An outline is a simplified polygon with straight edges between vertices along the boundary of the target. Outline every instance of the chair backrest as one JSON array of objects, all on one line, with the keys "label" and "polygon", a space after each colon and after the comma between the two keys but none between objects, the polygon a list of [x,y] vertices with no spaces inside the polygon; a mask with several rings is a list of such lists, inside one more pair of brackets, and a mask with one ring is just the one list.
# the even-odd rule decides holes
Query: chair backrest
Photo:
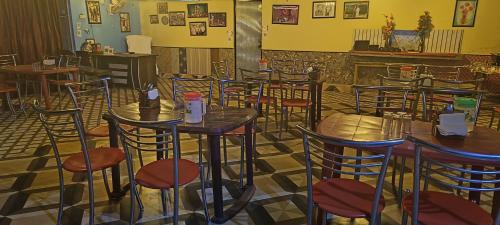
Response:
[{"label": "chair backrest", "polygon": [[61,55],[54,55],[52,56],[44,56],[43,59],[46,60],[54,60],[55,64],[55,66],[60,67],[60,66],[64,66],[63,63],[63,56]]},{"label": "chair backrest", "polygon": [[[428,162],[422,169],[421,176],[414,177],[420,180],[423,176],[424,182],[423,190],[428,190],[430,179],[439,188],[447,191],[452,190],[463,191],[461,190],[480,192],[493,192],[500,191],[500,169],[494,166],[488,167],[474,167],[485,158],[478,155],[458,150],[432,145],[424,141],[414,138],[410,134],[409,139],[415,143],[415,152],[418,156],[419,162]],[[420,192],[416,190],[414,192],[414,206],[417,206]],[[413,215],[418,215],[418,211],[419,207],[413,207]],[[495,224],[500,224],[500,211],[497,215]],[[464,159],[459,163],[451,163],[457,159]],[[475,162],[475,165],[470,166],[465,162]],[[453,157],[455,160],[446,160]],[[468,218],[473,220],[476,218]],[[439,155],[439,157],[434,156]]]},{"label": "chair backrest", "polygon": [[427,78],[423,78],[407,79],[403,79],[399,77],[391,77],[378,74],[379,81],[379,85],[382,86],[405,86],[412,87],[416,89],[423,85],[426,79],[429,79]]},{"label": "chair backrest", "polygon": [[140,54],[151,54],[152,52],[152,47],[151,49],[152,43],[152,38],[148,36],[142,35],[129,35],[127,36],[126,37],[126,41],[128,48],[128,52],[132,52]]},{"label": "chair backrest", "polygon": [[[485,93],[484,91],[480,91],[465,89],[449,89],[435,88],[423,87],[419,89],[420,94],[422,97],[423,120],[428,121],[432,119],[429,113],[434,111],[432,110],[441,110],[443,105],[449,104],[447,103],[439,102],[435,100],[437,96],[453,99],[455,97],[466,97],[475,98],[477,103],[475,113],[473,116],[477,123],[477,120],[482,99]],[[438,109],[435,108],[438,107]]]},{"label": "chair backrest", "polygon": [[7,54],[5,55],[0,55],[0,67],[5,66],[17,66],[16,59],[17,54]]},{"label": "chair backrest", "polygon": [[[243,108],[244,107],[249,107],[253,103],[254,109],[258,111],[259,106],[261,101],[261,97],[263,96],[263,86],[264,82],[257,80],[248,80],[240,81],[228,80],[224,80],[221,85],[221,92],[222,93],[220,100],[220,105],[223,106],[225,101],[229,104],[229,100],[236,98],[238,102],[238,104],[241,100],[244,104]],[[237,94],[227,93],[224,91],[228,88],[240,88],[240,90]],[[238,107],[242,106],[239,103]]]},{"label": "chair backrest", "polygon": [[396,112],[407,112],[406,103],[408,94],[415,91],[412,87],[404,86],[378,86],[358,85],[354,85],[353,88],[355,93],[356,105],[356,110],[357,114],[361,114],[362,109],[366,109],[368,111],[375,108],[376,115],[381,116],[385,111]]},{"label": "chair backrest", "polygon": [[444,88],[459,89],[478,90],[482,90],[483,85],[485,80],[486,79],[482,78],[471,80],[452,80],[442,79],[432,78],[431,81],[431,87],[436,88]]},{"label": "chair backrest", "polygon": [[461,73],[470,68],[466,67],[468,66],[452,66],[432,65],[424,65],[424,73],[430,75],[432,75],[434,78],[446,80],[459,80]]},{"label": "chair backrest", "polygon": [[210,106],[212,102],[213,92],[213,86],[214,80],[211,78],[184,78],[172,77],[172,95],[174,102],[179,103],[183,103],[183,93],[188,92],[197,92],[202,93],[207,102],[205,103]]},{"label": "chair backrest", "polygon": [[273,58],[271,68],[272,66],[273,71],[281,71],[291,73],[299,72],[298,69],[297,61],[295,60],[288,60],[282,59],[284,60],[278,59],[274,59]]},{"label": "chair backrest", "polygon": [[[361,176],[376,176],[378,177],[374,202],[372,205],[372,212],[378,212],[379,201],[381,197],[386,172],[390,157],[392,153],[393,146],[404,143],[403,139],[398,140],[371,142],[364,141],[362,142],[338,139],[321,135],[299,125],[296,126],[302,134],[306,167],[307,185],[307,191],[308,201],[312,201],[312,184],[313,169],[317,168],[322,171],[320,179],[328,179],[342,175],[353,176],[354,179]],[[345,152],[342,154],[338,154],[332,151],[328,151],[321,145],[327,144],[361,150],[374,147],[379,148],[386,148],[385,154],[360,154],[350,155]],[[369,223],[375,225],[377,213],[371,213],[373,223]]]},{"label": "chair backrest", "polygon": [[229,68],[227,60],[222,60],[224,61],[216,61],[212,62],[212,65],[215,73],[215,77],[218,79],[231,79]]},{"label": "chair backrest", "polygon": [[63,66],[70,67],[80,67],[82,58],[78,56],[68,55],[64,55],[64,61],[65,65]]},{"label": "chair backrest", "polygon": [[88,151],[83,122],[81,119],[81,109],[72,109],[56,111],[47,111],[41,108],[36,100],[33,106],[34,110],[43,126],[49,138],[52,148],[54,151],[55,157],[59,172],[62,172],[62,166],[61,155],[57,144],[59,140],[71,140],[78,139],[81,145],[81,149],[84,153],[84,157],[87,169],[91,169],[91,164],[88,155]]},{"label": "chair backrest", "polygon": [[413,75],[417,76],[420,72],[422,69],[423,65],[419,64],[414,64],[394,63],[387,63],[385,64],[386,70],[386,74],[384,75],[385,77],[394,78],[401,78],[402,68],[412,68],[412,69],[408,71],[414,74]]},{"label": "chair backrest", "polygon": [[303,72],[306,73],[309,68],[317,69],[320,73],[320,76],[326,75],[326,74],[328,67],[328,63],[324,61],[303,61]]},{"label": "chair backrest", "polygon": [[[285,99],[287,97],[285,92],[287,92],[287,88],[292,88],[296,86],[308,86],[310,83],[309,74],[304,72],[291,72],[291,73],[279,70],[277,71],[278,75],[278,83],[280,86],[281,95],[281,99]],[[306,98],[309,102],[310,98],[310,93],[311,92],[307,91],[307,98]],[[291,97],[293,100],[296,96],[292,95]],[[307,90],[309,89],[304,89]]]},{"label": "chair backrest", "polygon": [[240,73],[242,80],[255,80],[262,81],[266,83],[270,81],[272,75],[272,71],[271,70],[259,71],[254,71],[242,68],[239,68]]},{"label": "chair backrest", "polygon": [[[104,78],[100,79],[75,83],[70,83],[66,84],[69,93],[74,107],[82,110],[82,121],[87,121],[87,124],[95,117],[98,126],[100,124],[101,118],[101,114],[96,114],[92,112],[94,110],[85,110],[95,108],[104,109],[108,110],[112,108],[111,95],[109,90],[108,81],[111,78]],[[83,120],[83,118],[88,118],[87,120]]]}]

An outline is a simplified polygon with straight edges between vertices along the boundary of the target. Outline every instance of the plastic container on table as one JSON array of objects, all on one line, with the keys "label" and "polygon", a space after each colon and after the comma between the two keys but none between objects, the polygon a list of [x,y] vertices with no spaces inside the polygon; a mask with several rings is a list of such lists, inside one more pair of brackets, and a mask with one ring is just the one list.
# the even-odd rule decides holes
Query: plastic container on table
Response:
[{"label": "plastic container on table", "polygon": [[465,122],[467,126],[467,131],[470,132],[474,130],[476,112],[477,100],[473,98],[461,97],[456,97],[454,101],[454,111],[457,112],[463,112],[465,115]]}]

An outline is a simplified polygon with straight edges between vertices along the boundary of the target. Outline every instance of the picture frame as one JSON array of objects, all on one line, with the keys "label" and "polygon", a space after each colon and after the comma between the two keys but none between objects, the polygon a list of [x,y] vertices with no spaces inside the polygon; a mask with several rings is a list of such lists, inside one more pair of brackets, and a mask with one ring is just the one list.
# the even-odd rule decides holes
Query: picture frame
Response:
[{"label": "picture frame", "polygon": [[159,19],[158,15],[152,15],[148,16],[150,17],[150,24],[159,24]]},{"label": "picture frame", "polygon": [[205,22],[190,22],[189,24],[190,36],[207,36],[207,23]]},{"label": "picture frame", "polygon": [[314,2],[313,3],[313,7],[312,18],[335,18],[336,16],[336,1],[316,1]]},{"label": "picture frame", "polygon": [[120,21],[120,28],[121,32],[131,32],[130,14],[127,12],[121,12],[119,13]]},{"label": "picture frame", "polygon": [[164,25],[168,25],[169,23],[169,19],[168,15],[163,15],[160,20],[162,21],[160,22]]},{"label": "picture frame", "polygon": [[166,2],[158,2],[157,5],[157,10],[158,12],[156,13],[161,14],[168,14],[168,3]]},{"label": "picture frame", "polygon": [[195,4],[187,4],[188,19],[189,18],[208,18],[208,3],[199,3]]},{"label": "picture frame", "polygon": [[227,14],[224,12],[215,12],[213,13],[209,13],[209,27],[226,27],[227,25]]},{"label": "picture frame", "polygon": [[84,42],[88,43],[92,45],[96,43],[94,38],[88,38],[84,40],[86,41]]},{"label": "picture frame", "polygon": [[453,22],[453,27],[474,27],[475,25],[475,19],[477,11],[478,3],[479,0],[456,0],[454,15]]},{"label": "picture frame", "polygon": [[369,1],[352,1],[350,2],[344,2],[344,6],[343,19],[368,19],[369,11]]},{"label": "picture frame", "polygon": [[299,5],[273,5],[272,8],[272,24],[294,25],[298,25],[299,13]]},{"label": "picture frame", "polygon": [[100,5],[99,1],[91,0],[90,1],[86,1],[86,8],[87,12],[88,24],[102,24],[102,20],[101,16]]},{"label": "picture frame", "polygon": [[186,21],[185,12],[183,11],[172,11],[174,12],[169,12],[169,21],[170,26],[184,26],[186,25]]}]

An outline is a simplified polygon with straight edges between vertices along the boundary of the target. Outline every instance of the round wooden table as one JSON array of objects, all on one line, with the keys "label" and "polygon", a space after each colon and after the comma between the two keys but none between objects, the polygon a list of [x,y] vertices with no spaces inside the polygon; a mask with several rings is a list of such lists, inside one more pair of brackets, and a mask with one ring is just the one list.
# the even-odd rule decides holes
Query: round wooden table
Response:
[{"label": "round wooden table", "polygon": [[[456,158],[462,162],[471,162],[474,167],[495,166],[500,171],[500,132],[484,127],[477,127],[463,139],[451,138],[435,136],[432,131],[432,124],[428,122],[416,121],[412,121],[410,134],[406,135],[402,134],[398,135],[392,135],[384,134],[383,129],[383,119],[379,117],[351,114],[335,113],[321,121],[318,126],[317,132],[323,135],[338,138],[355,141],[379,141],[401,139],[407,138],[407,141],[417,140],[445,150],[450,154],[472,156],[482,160],[472,160],[468,161],[464,158]],[[495,217],[500,207],[500,191],[494,192],[492,211],[492,216]],[[406,143],[407,156],[415,156],[415,150],[413,145]],[[325,145],[324,147],[343,155],[342,147]],[[470,192],[468,197],[480,203],[480,194],[476,192]],[[444,154],[434,153],[426,157],[435,157],[439,160]],[[496,179],[500,179],[498,175]]]},{"label": "round wooden table", "polygon": [[[214,203],[214,215],[211,221],[219,224],[225,222],[230,219],[243,209],[252,197],[255,192],[255,187],[253,183],[253,154],[252,147],[253,141],[245,141],[246,170],[247,182],[240,197],[234,201],[233,205],[224,210],[223,196],[222,192],[223,188],[222,178],[220,148],[220,136],[227,132],[245,125],[245,140],[252,140],[252,121],[256,119],[258,114],[253,108],[242,108],[211,106],[207,106],[207,112],[203,117],[203,122],[194,124],[183,123],[177,124],[177,130],[181,133],[206,134],[208,138],[208,144],[211,158],[212,176],[212,183]],[[175,110],[171,102],[161,101],[161,109],[155,109],[139,110],[139,104],[135,103],[119,107],[113,107],[113,112],[124,118],[132,120],[151,121],[166,121],[174,119],[182,118],[182,112]],[[109,135],[111,147],[118,147],[118,134],[116,128],[115,123],[110,114],[106,113],[102,117],[109,122]],[[112,172],[113,184],[113,191],[119,199],[123,192],[121,189],[119,168],[113,168]],[[158,158],[164,158],[160,154]]]}]

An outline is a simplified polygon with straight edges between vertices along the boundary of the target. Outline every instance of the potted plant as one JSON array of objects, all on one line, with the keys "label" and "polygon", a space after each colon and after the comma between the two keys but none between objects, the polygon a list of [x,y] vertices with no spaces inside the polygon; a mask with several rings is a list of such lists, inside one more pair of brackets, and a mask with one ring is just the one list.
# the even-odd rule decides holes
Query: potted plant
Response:
[{"label": "potted plant", "polygon": [[420,38],[420,52],[424,52],[425,48],[425,39],[429,37],[430,34],[434,27],[432,23],[432,18],[429,11],[425,11],[424,14],[419,17],[418,24],[416,31],[418,35]]}]

